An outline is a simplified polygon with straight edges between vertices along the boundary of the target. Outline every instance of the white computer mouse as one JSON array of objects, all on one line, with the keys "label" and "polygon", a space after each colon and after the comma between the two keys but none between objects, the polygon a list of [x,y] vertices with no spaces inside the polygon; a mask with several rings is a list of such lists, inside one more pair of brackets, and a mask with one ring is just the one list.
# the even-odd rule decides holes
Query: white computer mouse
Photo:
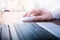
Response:
[{"label": "white computer mouse", "polygon": [[21,20],[23,21],[27,21],[25,22],[32,21],[33,21],[35,17],[36,16],[32,16],[28,17],[25,17]]}]

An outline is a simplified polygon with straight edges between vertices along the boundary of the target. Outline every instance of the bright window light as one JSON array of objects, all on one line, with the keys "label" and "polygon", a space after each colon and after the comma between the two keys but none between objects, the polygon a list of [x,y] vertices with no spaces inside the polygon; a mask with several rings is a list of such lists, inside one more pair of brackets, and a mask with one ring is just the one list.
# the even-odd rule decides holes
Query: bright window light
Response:
[{"label": "bright window light", "polygon": [[[8,23],[17,21],[18,18],[18,21],[20,17],[21,18],[23,14],[27,12],[31,9],[37,7],[43,7],[49,9],[50,9],[59,4],[60,4],[60,0],[0,0],[0,11],[2,11],[3,15],[3,19],[1,19],[5,21],[3,22],[10,22]],[[10,10],[10,12],[4,12],[4,10]]]}]

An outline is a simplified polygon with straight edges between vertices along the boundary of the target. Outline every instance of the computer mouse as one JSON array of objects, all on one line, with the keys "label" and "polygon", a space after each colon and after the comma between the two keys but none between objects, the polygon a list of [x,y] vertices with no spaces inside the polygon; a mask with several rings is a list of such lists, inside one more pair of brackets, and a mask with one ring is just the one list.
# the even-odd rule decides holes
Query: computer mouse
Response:
[{"label": "computer mouse", "polygon": [[35,17],[35,16],[30,16],[32,17],[25,17],[21,20],[26,22],[33,21]]}]

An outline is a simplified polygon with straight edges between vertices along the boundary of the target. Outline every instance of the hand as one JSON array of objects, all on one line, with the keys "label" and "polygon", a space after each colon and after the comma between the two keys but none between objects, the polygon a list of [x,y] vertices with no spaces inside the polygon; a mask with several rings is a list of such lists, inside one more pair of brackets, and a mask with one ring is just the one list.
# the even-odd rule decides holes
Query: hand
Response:
[{"label": "hand", "polygon": [[30,17],[31,15],[36,17],[34,19],[33,21],[38,21],[49,20],[53,18],[51,12],[49,10],[42,8],[36,8],[32,10],[31,10],[25,14],[24,13],[24,17]]}]

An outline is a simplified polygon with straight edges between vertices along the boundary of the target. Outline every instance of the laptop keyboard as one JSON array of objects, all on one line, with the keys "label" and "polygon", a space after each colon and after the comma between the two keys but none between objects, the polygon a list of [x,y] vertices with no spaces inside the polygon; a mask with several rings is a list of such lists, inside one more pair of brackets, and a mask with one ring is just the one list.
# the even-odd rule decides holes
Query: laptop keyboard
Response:
[{"label": "laptop keyboard", "polygon": [[53,35],[49,32],[38,25],[34,23],[23,23],[19,24],[7,25],[3,24],[5,25],[0,25],[0,40],[58,40],[58,38]]}]

